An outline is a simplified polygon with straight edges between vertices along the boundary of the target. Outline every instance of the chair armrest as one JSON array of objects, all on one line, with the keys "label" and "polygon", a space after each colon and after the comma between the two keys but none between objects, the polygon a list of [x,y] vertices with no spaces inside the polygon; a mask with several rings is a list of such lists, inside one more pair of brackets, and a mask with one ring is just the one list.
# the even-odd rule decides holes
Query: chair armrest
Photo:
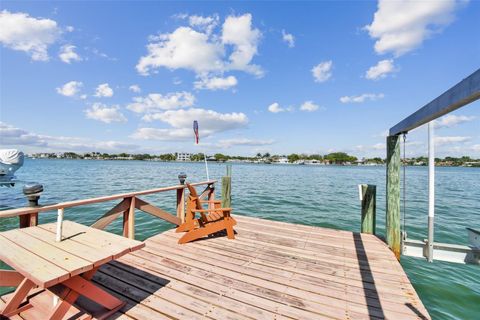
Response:
[{"label": "chair armrest", "polygon": [[194,209],[191,211],[197,212],[204,213],[219,211],[232,211],[232,208],[218,208],[214,209]]},{"label": "chair armrest", "polygon": [[221,203],[221,200],[200,200],[201,203]]}]

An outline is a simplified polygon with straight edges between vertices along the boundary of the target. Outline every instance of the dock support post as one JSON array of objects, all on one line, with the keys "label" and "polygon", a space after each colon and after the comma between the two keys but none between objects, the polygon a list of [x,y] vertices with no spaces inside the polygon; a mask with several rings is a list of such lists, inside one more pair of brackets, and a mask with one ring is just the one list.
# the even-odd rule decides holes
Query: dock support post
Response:
[{"label": "dock support post", "polygon": [[400,260],[401,237],[400,234],[400,139],[398,135],[396,136],[387,136],[387,159],[386,178],[387,182],[386,191],[386,236],[387,244],[394,253],[398,260]]},{"label": "dock support post", "polygon": [[230,208],[231,206],[231,165],[227,165],[226,171],[227,170],[226,176],[222,177],[222,191],[221,195],[222,199],[222,203],[221,203],[223,208]]},{"label": "dock support post", "polygon": [[375,234],[376,230],[376,185],[361,184],[360,186],[362,211],[361,209],[361,233]]}]

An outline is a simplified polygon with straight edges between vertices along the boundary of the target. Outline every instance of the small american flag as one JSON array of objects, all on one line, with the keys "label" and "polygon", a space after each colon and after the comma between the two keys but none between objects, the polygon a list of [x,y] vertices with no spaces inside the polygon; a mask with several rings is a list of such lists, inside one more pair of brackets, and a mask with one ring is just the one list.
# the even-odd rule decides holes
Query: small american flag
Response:
[{"label": "small american flag", "polygon": [[196,119],[193,123],[193,128],[195,135],[195,141],[197,145],[199,142],[199,129],[198,122]]}]

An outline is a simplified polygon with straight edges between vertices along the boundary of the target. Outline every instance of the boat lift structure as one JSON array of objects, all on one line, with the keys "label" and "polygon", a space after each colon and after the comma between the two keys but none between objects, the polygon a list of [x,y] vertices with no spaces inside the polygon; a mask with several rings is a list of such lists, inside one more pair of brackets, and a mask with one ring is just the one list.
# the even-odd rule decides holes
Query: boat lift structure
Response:
[{"label": "boat lift structure", "polygon": [[[402,255],[417,257],[425,257],[430,263],[434,259],[451,262],[475,264],[480,265],[480,232],[467,227],[469,238],[469,246],[440,243],[434,242],[435,185],[435,175],[434,120],[475,101],[480,98],[480,68],[475,72],[391,128],[387,140],[387,182],[386,205],[386,239],[389,246],[398,258]],[[428,124],[428,192],[428,239],[423,241],[408,239],[406,231],[400,232],[400,225],[400,140],[401,136],[424,124]]]}]

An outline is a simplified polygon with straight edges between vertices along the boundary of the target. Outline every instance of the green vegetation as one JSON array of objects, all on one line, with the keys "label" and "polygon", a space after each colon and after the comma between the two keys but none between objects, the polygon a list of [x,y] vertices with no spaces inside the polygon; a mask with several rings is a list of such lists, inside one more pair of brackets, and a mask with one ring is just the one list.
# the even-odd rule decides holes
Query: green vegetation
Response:
[{"label": "green vegetation", "polygon": [[331,153],[325,156],[325,159],[334,164],[340,164],[348,162],[354,162],[358,159],[356,157],[348,155],[348,154],[341,152],[334,152],[336,153]]},{"label": "green vegetation", "polygon": [[[254,156],[250,157],[244,156],[233,156],[217,153],[213,157],[214,160],[220,162],[233,161],[263,163],[267,164],[274,163],[319,164],[342,165],[384,165],[386,160],[379,157],[358,160],[358,158],[343,152],[334,152],[326,155],[314,154],[309,155],[305,154],[273,155],[269,153],[258,153]],[[63,153],[42,153],[30,155],[36,158],[80,159],[95,160],[131,160],[154,161],[176,161],[177,157],[177,153],[169,153],[156,155],[146,154],[129,154],[125,153],[113,154],[94,152],[80,154],[72,152],[67,152]],[[474,159],[468,156],[458,157],[449,157],[442,159],[436,157],[435,162],[436,166],[457,166],[480,167],[480,159]],[[417,157],[407,159],[402,161],[405,165],[420,166],[424,166],[428,165],[428,157]],[[197,153],[190,156],[190,161],[204,161],[204,153]]]}]

